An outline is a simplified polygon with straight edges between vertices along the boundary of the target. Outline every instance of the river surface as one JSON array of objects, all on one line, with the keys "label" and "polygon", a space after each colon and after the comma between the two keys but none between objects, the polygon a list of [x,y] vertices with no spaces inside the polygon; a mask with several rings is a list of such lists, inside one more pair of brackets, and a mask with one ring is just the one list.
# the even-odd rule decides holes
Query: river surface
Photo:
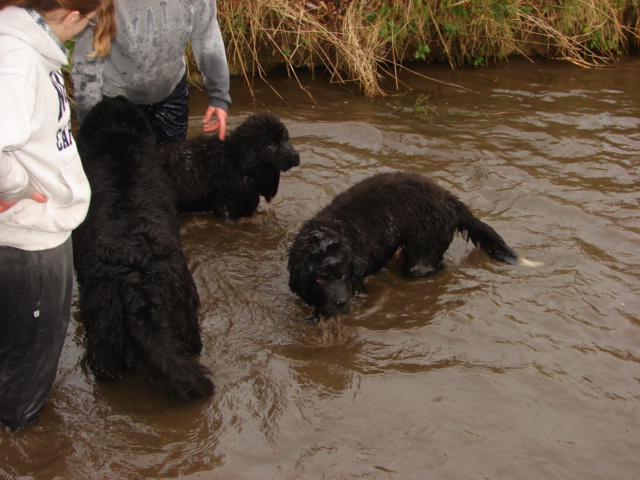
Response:
[{"label": "river surface", "polygon": [[[217,390],[213,398],[189,405],[173,403],[148,391],[138,378],[112,384],[96,383],[83,364],[83,333],[75,307],[54,388],[37,424],[16,435],[0,430],[0,479],[337,479],[636,480],[640,476],[640,59],[632,56],[612,68],[588,70],[566,63],[514,59],[495,67],[453,70],[443,67],[417,67],[424,76],[404,73],[398,89],[387,80],[388,97],[368,99],[317,76],[300,75],[301,84],[278,73],[269,76],[270,86],[256,81],[253,96],[240,78],[233,80],[230,130],[251,113],[268,110],[282,118],[301,157],[301,166],[283,174],[277,198],[252,218],[227,224],[206,214],[181,217],[184,248],[201,297],[200,314],[204,346],[201,362],[211,368]],[[494,227],[519,254],[545,264],[535,269],[499,264],[458,237],[445,256],[446,268],[425,279],[403,280],[398,259],[366,281],[367,293],[354,301],[351,312],[315,325],[305,321],[311,312],[288,288],[287,249],[302,223],[348,186],[374,173],[393,169],[425,173],[460,197],[482,219]],[[205,109],[205,95],[195,90],[191,98],[194,126]]]}]

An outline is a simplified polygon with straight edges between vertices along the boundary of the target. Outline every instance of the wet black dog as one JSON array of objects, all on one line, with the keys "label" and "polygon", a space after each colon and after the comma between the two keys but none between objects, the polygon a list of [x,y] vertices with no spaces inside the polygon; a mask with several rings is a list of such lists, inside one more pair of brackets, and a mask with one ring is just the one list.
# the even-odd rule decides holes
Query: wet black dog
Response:
[{"label": "wet black dog", "polygon": [[172,189],[176,194],[178,210],[182,212],[211,212],[223,219],[233,221],[241,217],[251,216],[257,209],[262,195],[268,203],[277,194],[281,173],[299,165],[300,161],[299,154],[290,143],[288,131],[279,119],[272,115],[263,113],[251,116],[222,141],[216,136],[201,136],[161,146],[161,162],[170,179]]},{"label": "wet black dog", "polygon": [[380,270],[400,247],[405,257],[403,275],[411,277],[425,276],[441,268],[444,254],[458,231],[495,259],[515,264],[536,265],[519,257],[492,228],[475,217],[465,205],[449,192],[422,175],[397,172],[375,175],[353,186],[337,196],[332,202],[304,224],[290,248],[289,257],[290,288],[307,303],[315,307],[315,315],[329,316],[347,311],[352,297],[362,286],[365,277]]},{"label": "wet black dog", "polygon": [[104,100],[93,108],[82,125],[77,138],[78,148],[93,192],[88,216],[73,234],[74,257],[79,287],[79,306],[81,319],[85,327],[88,366],[98,379],[118,379],[136,371],[153,387],[175,399],[189,401],[212,395],[214,390],[208,370],[193,358],[202,348],[197,315],[199,300],[195,284],[189,271],[181,246],[175,201],[168,193],[167,179],[157,160],[154,135],[143,113],[123,96]]}]

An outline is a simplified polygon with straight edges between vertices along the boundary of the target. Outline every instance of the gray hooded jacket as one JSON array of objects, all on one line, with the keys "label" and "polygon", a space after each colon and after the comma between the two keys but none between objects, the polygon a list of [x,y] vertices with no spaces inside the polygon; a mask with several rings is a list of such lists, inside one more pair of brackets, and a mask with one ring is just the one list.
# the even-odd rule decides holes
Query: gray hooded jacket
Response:
[{"label": "gray hooded jacket", "polygon": [[168,97],[186,72],[185,47],[191,42],[192,49],[209,95],[209,105],[222,108],[228,112],[231,102],[229,94],[229,72],[224,44],[217,19],[216,0],[116,0],[117,32],[112,42],[110,55],[101,58],[89,56],[93,50],[91,29],[87,29],[78,36],[73,55],[73,75],[77,112],[80,119],[105,96],[122,95],[140,105],[156,103]]}]

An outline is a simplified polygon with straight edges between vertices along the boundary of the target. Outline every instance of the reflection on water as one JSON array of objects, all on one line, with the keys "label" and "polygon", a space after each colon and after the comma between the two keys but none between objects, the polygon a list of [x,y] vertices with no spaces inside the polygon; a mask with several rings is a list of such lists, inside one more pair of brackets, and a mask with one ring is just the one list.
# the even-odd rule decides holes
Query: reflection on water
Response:
[{"label": "reflection on water", "polygon": [[[303,76],[314,102],[288,78],[271,78],[283,101],[266,86],[257,86],[258,107],[240,81],[234,81],[231,128],[255,111],[270,110],[284,121],[301,156],[302,166],[285,173],[276,199],[254,217],[229,225],[204,214],[181,217],[185,250],[202,299],[201,318],[205,348],[201,359],[214,373],[217,395],[194,405],[175,404],[153,395],[134,379],[114,384],[97,384],[83,366],[82,326],[71,324],[54,391],[37,425],[14,436],[0,431],[0,478],[91,478],[276,479],[318,478],[417,479],[425,478],[562,479],[637,479],[640,438],[640,275],[639,153],[640,149],[640,60],[632,58],[611,69],[585,70],[566,64],[514,60],[497,68],[458,70],[422,66],[427,75],[465,87],[468,91],[406,75],[403,92],[371,100]],[[455,193],[523,255],[546,264],[538,270],[498,264],[457,237],[446,255],[447,267],[432,278],[403,280],[398,258],[366,282],[367,292],[354,301],[351,312],[316,325],[305,321],[311,311],[288,289],[287,248],[303,222],[339,192],[376,171],[402,169],[428,174]],[[205,109],[205,95],[195,91],[192,98],[193,125]],[[420,119],[412,113],[419,95],[428,95],[429,107]]]}]

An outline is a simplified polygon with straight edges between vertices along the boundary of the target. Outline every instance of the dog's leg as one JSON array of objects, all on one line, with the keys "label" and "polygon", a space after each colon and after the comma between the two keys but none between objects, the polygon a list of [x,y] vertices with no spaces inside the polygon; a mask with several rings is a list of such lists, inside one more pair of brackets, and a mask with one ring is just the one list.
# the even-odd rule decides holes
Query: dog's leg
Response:
[{"label": "dog's leg", "polygon": [[434,274],[443,268],[443,263],[441,262],[435,265],[431,261],[419,262],[415,262],[415,261],[409,265],[408,261],[403,268],[403,275],[407,277],[423,277]]},{"label": "dog's leg", "polygon": [[128,372],[129,368],[128,335],[124,324],[122,306],[119,289],[111,279],[102,279],[80,290],[79,305],[81,319],[85,329],[87,356],[87,365],[96,377],[103,380],[123,378]]},{"label": "dog's leg", "polygon": [[437,242],[432,242],[412,240],[405,245],[403,249],[403,254],[405,258],[405,262],[402,273],[407,277],[424,277],[435,273],[443,268],[443,262],[444,254],[451,241],[444,238]]},{"label": "dog's leg", "polygon": [[186,259],[181,252],[176,252],[175,258],[171,262],[175,267],[171,274],[176,278],[169,280],[166,276],[165,279],[175,286],[175,290],[172,302],[165,302],[166,305],[174,305],[173,311],[168,314],[174,319],[175,329],[179,340],[183,342],[188,348],[187,354],[192,355],[196,355],[200,353],[202,349],[202,344],[198,319],[198,314],[199,298],[196,286],[190,273],[187,266]]}]

